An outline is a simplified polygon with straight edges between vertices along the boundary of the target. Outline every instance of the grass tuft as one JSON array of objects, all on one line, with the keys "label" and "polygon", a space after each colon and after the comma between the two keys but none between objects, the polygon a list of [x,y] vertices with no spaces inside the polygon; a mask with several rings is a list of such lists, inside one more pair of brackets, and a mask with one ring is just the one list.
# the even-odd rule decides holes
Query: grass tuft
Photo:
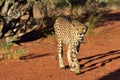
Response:
[{"label": "grass tuft", "polygon": [[91,33],[92,31],[95,27],[95,25],[102,16],[102,14],[99,14],[95,15],[97,14],[93,14],[89,16],[91,17],[88,18],[89,27],[88,28],[88,33]]},{"label": "grass tuft", "polygon": [[4,42],[0,44],[0,60],[11,59],[20,59],[23,55],[24,57],[24,55],[26,52],[26,50],[22,48],[21,47],[17,49],[13,48],[13,43]]}]

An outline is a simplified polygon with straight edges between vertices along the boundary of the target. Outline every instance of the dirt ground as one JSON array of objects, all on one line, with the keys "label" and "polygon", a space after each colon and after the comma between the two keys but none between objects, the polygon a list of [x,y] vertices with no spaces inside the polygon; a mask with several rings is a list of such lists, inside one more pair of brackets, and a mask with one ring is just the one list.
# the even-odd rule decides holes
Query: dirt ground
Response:
[{"label": "dirt ground", "polygon": [[[54,36],[49,36],[46,38],[41,38],[31,41],[24,42],[22,43],[22,47],[23,47],[28,51],[26,55],[22,60],[4,60],[0,61],[0,80],[120,80],[120,10],[116,11],[113,11],[108,14],[104,16],[105,23],[102,24],[97,26],[97,28],[95,28],[91,34],[87,34],[85,37],[83,44],[81,46],[79,54],[79,63],[81,67],[81,74],[77,75],[76,75],[69,70],[71,69],[68,68],[64,70],[59,69],[58,62],[56,59],[57,53],[57,44],[56,40]],[[66,66],[68,65],[66,57],[66,53],[64,59],[65,60],[65,64]],[[64,51],[65,53],[66,51],[66,47]]]}]

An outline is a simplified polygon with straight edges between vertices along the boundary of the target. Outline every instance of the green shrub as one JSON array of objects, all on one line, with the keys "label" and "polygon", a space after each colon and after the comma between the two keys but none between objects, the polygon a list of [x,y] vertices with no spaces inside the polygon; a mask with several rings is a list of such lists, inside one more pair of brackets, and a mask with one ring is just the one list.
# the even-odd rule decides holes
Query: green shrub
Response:
[{"label": "green shrub", "polygon": [[4,42],[0,44],[0,49],[7,49],[12,47],[13,43],[11,42]]},{"label": "green shrub", "polygon": [[99,19],[102,15],[103,14],[97,14],[97,15],[95,14],[91,14],[89,18],[88,19],[89,26],[88,27],[88,33],[91,33],[92,29],[96,28],[95,27],[96,22],[97,23]]},{"label": "green shrub", "polygon": [[26,50],[20,47],[21,48],[15,49],[13,47],[13,43],[9,43],[6,42],[2,43],[0,45],[0,60],[9,59],[20,59],[26,52]]},{"label": "green shrub", "polygon": [[3,4],[4,0],[0,0],[0,6]]}]

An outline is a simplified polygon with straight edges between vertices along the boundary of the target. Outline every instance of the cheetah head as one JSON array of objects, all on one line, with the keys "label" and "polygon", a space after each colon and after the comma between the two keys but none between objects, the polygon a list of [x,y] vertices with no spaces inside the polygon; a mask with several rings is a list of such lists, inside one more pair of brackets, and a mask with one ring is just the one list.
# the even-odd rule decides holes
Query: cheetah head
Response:
[{"label": "cheetah head", "polygon": [[88,22],[84,24],[79,22],[80,21],[74,20],[72,22],[73,27],[74,27],[77,34],[83,34],[81,33],[86,34],[88,26],[89,26],[89,23]]}]

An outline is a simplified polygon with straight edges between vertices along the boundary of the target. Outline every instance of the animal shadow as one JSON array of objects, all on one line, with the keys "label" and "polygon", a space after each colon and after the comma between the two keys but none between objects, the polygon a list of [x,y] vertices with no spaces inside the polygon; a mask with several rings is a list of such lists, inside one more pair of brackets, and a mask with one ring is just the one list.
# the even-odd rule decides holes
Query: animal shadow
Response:
[{"label": "animal shadow", "polygon": [[[105,26],[105,25],[111,24],[111,25],[114,24],[114,22],[110,22],[110,21],[120,21],[120,12],[117,12],[117,13],[104,14],[100,20],[99,20],[99,23],[97,23],[97,26]],[[110,22],[110,23],[109,23]]]},{"label": "animal shadow", "polygon": [[115,71],[106,75],[107,76],[104,76],[98,80],[120,80],[120,69],[119,69]]},{"label": "animal shadow", "polygon": [[112,50],[114,51],[109,51],[109,52],[96,55],[90,56],[91,57],[86,57],[79,59],[79,62],[82,62],[84,59],[85,62],[81,64],[80,63],[80,68],[84,70],[80,73],[84,73],[95,69],[101,67],[105,66],[106,64],[114,60],[119,59],[120,59],[120,50]]},{"label": "animal shadow", "polygon": [[20,59],[23,60],[33,59],[41,57],[49,56],[52,55],[47,53],[41,54],[37,54],[31,53],[33,54],[26,55],[21,57]]},{"label": "animal shadow", "polygon": [[40,29],[36,30],[32,30],[32,31],[25,34],[20,37],[21,38],[15,41],[13,41],[14,43],[19,44],[24,42],[28,42],[40,39],[41,38],[45,38],[49,35],[53,35],[54,29],[53,31],[53,27],[48,27],[50,26]]}]

